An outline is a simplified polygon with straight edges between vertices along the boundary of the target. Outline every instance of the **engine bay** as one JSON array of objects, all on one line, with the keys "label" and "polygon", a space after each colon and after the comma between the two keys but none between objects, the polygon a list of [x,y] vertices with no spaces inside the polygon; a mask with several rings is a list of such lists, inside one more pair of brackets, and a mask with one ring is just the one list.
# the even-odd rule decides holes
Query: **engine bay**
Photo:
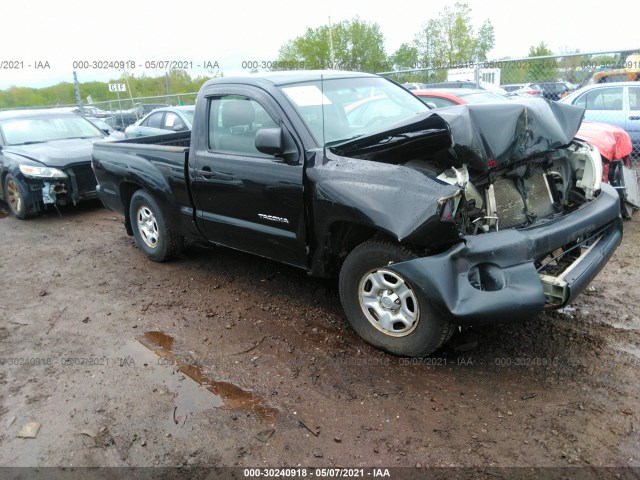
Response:
[{"label": "engine bay", "polygon": [[511,228],[520,228],[547,221],[575,210],[596,197],[599,191],[602,172],[601,159],[596,148],[588,144],[576,141],[566,148],[554,151],[501,168],[495,168],[474,177],[466,165],[461,168],[451,167],[437,176],[438,180],[460,188],[452,195],[439,199],[441,210],[440,217],[442,221],[455,223],[462,234],[473,235]]}]

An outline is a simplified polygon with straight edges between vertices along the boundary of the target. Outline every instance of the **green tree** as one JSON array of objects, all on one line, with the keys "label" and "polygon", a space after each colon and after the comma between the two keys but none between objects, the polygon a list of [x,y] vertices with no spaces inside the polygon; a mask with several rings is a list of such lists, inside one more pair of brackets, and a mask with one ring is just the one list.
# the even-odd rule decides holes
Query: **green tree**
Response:
[{"label": "green tree", "polygon": [[418,51],[418,61],[424,68],[462,64],[486,60],[489,52],[494,47],[494,29],[489,19],[484,21],[477,33],[475,31],[471,21],[471,8],[465,3],[456,2],[452,8],[447,6],[439,14],[437,18],[428,20],[423,26],[421,31],[414,37],[414,45]]},{"label": "green tree", "polygon": [[394,54],[390,56],[389,61],[393,69],[397,70],[414,69],[418,61],[418,51],[417,47],[406,43],[403,43]]},{"label": "green tree", "polygon": [[330,68],[371,72],[378,72],[389,68],[384,46],[384,37],[381,32],[378,24],[365,22],[357,18],[343,21],[332,26],[325,25],[314,29],[308,28],[304,35],[291,40],[280,48],[278,61],[283,63],[283,69],[290,69],[291,64],[300,65],[303,61],[305,69]]},{"label": "green tree", "polygon": [[[91,97],[94,103],[105,102],[112,102],[112,106],[102,105],[108,109],[117,108],[115,94],[108,91],[108,83],[128,83],[128,92],[120,95],[123,108],[130,106],[129,98],[159,96],[166,96],[166,78],[164,74],[154,77],[149,77],[143,74],[138,77],[128,74],[103,82],[92,81],[80,83],[79,87],[83,103],[87,104],[87,96]],[[13,86],[5,90],[0,91],[0,108],[14,108],[40,106],[74,105],[76,101],[74,85],[67,82],[63,82],[56,85],[37,89],[33,88]],[[194,79],[183,70],[168,71],[170,94],[194,93],[198,91],[202,84],[212,77],[200,76]],[[219,71],[215,76],[222,76]]]},{"label": "green tree", "polygon": [[[550,80],[556,80],[558,77],[558,63],[556,59],[552,58],[545,58],[547,59],[531,60],[529,63],[527,76],[528,80],[532,82]],[[541,57],[553,55],[553,52],[548,47],[545,42],[541,42],[536,46],[530,47],[529,53],[528,57]]]}]

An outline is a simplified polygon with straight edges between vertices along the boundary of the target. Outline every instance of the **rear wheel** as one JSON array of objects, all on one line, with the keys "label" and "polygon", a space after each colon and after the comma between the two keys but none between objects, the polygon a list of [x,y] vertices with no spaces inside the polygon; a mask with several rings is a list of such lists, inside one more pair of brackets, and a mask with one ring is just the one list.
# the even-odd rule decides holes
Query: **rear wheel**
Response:
[{"label": "rear wheel", "polygon": [[5,177],[4,186],[4,195],[10,211],[14,216],[20,219],[24,219],[28,217],[24,193],[21,185],[10,173]]},{"label": "rear wheel", "polygon": [[162,262],[178,254],[183,246],[184,239],[172,231],[167,224],[165,216],[155,200],[150,194],[143,190],[138,190],[132,196],[129,213],[135,240],[138,247],[152,260]]},{"label": "rear wheel", "polygon": [[449,339],[453,331],[450,323],[437,316],[422,293],[412,285],[409,280],[387,268],[391,264],[417,258],[410,250],[387,241],[372,240],[364,243],[354,249],[346,259],[340,273],[340,296],[347,319],[360,336],[374,346],[394,354],[410,356],[425,356],[436,350]]}]

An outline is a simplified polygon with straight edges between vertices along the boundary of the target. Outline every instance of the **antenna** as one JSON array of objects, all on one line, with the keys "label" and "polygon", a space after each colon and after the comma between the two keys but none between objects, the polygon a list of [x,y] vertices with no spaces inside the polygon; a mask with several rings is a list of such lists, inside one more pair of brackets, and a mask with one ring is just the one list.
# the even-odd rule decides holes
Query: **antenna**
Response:
[{"label": "antenna", "polygon": [[325,99],[324,92],[324,87],[323,74],[320,75],[321,87],[321,103],[322,125],[322,131],[323,153],[323,162],[326,157],[326,145],[325,130],[325,126],[324,97]]}]

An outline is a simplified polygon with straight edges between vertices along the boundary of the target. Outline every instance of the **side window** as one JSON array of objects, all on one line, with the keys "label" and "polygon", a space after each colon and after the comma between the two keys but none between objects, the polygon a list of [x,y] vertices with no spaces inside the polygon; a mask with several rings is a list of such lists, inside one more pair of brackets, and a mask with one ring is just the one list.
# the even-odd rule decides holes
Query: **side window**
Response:
[{"label": "side window", "polygon": [[623,87],[618,87],[616,88],[608,88],[603,91],[602,100],[602,110],[623,110]]},{"label": "side window", "polygon": [[164,112],[157,112],[157,113],[150,115],[146,122],[146,126],[152,128],[156,128],[161,129],[162,127],[162,117],[163,119]]},{"label": "side window", "polygon": [[574,104],[580,106],[584,107],[588,110],[622,110],[623,102],[623,87],[617,87],[615,88],[601,88],[592,90],[579,97]]},{"label": "side window", "polygon": [[184,130],[187,128],[182,119],[175,113],[171,112],[166,112],[162,128],[166,130],[170,130],[177,131]]},{"label": "side window", "polygon": [[640,86],[628,86],[629,98],[629,102],[630,110],[640,110]]},{"label": "side window", "polygon": [[589,93],[585,93],[577,98],[573,103],[574,105],[579,106],[585,108],[587,107],[587,99],[589,95]]},{"label": "side window", "polygon": [[209,136],[208,143],[209,149],[244,154],[266,156],[255,148],[255,140],[256,132],[263,128],[275,128],[279,125],[260,104],[251,98],[233,95],[214,97],[209,100]]}]

